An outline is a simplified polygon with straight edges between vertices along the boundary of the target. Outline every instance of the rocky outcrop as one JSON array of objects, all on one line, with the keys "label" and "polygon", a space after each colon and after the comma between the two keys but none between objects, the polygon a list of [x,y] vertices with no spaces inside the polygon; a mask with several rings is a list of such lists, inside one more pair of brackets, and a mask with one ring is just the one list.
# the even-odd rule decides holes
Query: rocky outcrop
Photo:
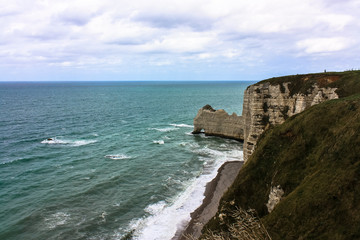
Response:
[{"label": "rocky outcrop", "polygon": [[272,212],[272,211],[279,202],[280,204],[281,199],[284,194],[284,192],[280,185],[272,187],[271,187],[269,195],[268,203],[266,205],[269,213]]},{"label": "rocky outcrop", "polygon": [[328,100],[340,98],[337,93],[337,87],[332,87],[341,77],[338,75],[307,74],[309,75],[299,75],[276,78],[265,80],[250,86],[245,90],[242,116],[238,116],[234,113],[230,116],[223,110],[214,110],[209,104],[199,110],[197,115],[194,120],[194,129],[193,133],[199,133],[203,131],[207,135],[220,136],[244,141],[243,152],[244,150],[244,161],[246,161],[255,149],[257,141],[260,136],[269,126],[274,125],[282,124],[287,118],[299,113],[312,106]]},{"label": "rocky outcrop", "polygon": [[230,115],[222,109],[218,110],[214,110],[210,105],[206,105],[198,111],[198,113],[194,120],[194,129],[193,133],[196,134],[204,132],[207,136],[217,136],[239,140],[244,140],[243,122],[243,118],[235,113]]},{"label": "rocky outcrop", "polygon": [[[288,117],[303,111],[309,107],[325,101],[338,98],[336,91],[335,93],[336,88],[321,87],[316,83],[309,86],[305,93],[303,93],[299,90],[298,92],[294,92],[292,82],[283,82],[275,84],[270,81],[265,81],[249,86],[246,90],[244,96],[243,110],[244,126],[244,161],[246,161],[253,152],[259,137],[270,125],[275,125],[283,123]],[[306,81],[305,77],[301,81]]]}]

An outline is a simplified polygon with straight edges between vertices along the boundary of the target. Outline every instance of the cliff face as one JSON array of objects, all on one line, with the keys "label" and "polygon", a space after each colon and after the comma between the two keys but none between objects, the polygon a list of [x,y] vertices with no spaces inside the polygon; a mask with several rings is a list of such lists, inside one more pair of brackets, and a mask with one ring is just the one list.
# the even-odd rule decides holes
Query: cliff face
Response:
[{"label": "cliff face", "polygon": [[[244,161],[246,161],[253,152],[255,148],[257,140],[262,133],[271,125],[277,125],[282,123],[289,117],[303,111],[309,107],[331,99],[336,99],[340,96],[335,92],[337,88],[325,87],[319,87],[318,83],[313,83],[305,93],[293,93],[291,87],[293,83],[289,82],[278,83],[260,82],[247,88],[244,95],[243,115],[244,121]],[[306,76],[299,80],[306,82]]]},{"label": "cliff face", "polygon": [[[220,203],[217,214],[204,226],[203,233],[209,231],[213,235],[227,236],[237,220],[234,214],[239,209],[255,211],[273,239],[360,239],[360,184],[360,138],[358,133],[360,128],[360,71],[349,71],[338,73],[326,73],[290,76],[268,79],[251,86],[245,92],[243,109],[245,144],[244,154],[248,158],[232,185],[224,195]],[[329,101],[325,101],[334,98],[340,99]],[[271,123],[275,126],[268,127]]]},{"label": "cliff face", "polygon": [[244,140],[243,123],[243,119],[241,116],[237,116],[234,112],[231,116],[225,111],[221,109],[219,110],[214,110],[210,105],[206,105],[198,111],[198,113],[194,120],[194,129],[193,134],[201,133],[203,129],[205,134],[211,136],[217,136],[239,140]]},{"label": "cliff face", "polygon": [[246,90],[244,94],[243,111],[242,116],[233,115],[229,115],[223,110],[219,110],[215,111],[212,107],[208,105],[200,109],[194,120],[194,133],[198,133],[204,130],[205,134],[235,139],[244,141],[244,161],[247,161],[251,154],[254,152],[258,138],[269,126],[274,125],[282,124],[287,118],[299,113],[312,106],[323,102],[341,97],[346,97],[358,92],[360,85],[358,78],[360,74],[359,71],[349,71],[349,72],[297,75],[274,78],[265,80],[250,86]]},{"label": "cliff face", "polygon": [[[346,98],[342,98],[322,103],[308,109],[286,120],[283,124],[275,126],[266,131],[258,141],[256,149],[239,173],[233,184],[222,198],[217,213],[204,228],[204,233],[208,229],[216,233],[227,233],[234,222],[233,212],[237,209],[254,209],[273,239],[360,239],[360,172],[360,137],[358,133],[360,128],[360,88],[359,93]],[[358,81],[360,84],[360,72]]]}]

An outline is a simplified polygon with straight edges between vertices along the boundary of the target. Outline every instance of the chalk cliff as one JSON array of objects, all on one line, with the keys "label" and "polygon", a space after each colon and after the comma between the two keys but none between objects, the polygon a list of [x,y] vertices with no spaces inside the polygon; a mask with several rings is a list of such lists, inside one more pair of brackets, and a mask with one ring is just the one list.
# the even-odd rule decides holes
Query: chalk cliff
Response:
[{"label": "chalk cliff", "polygon": [[[272,239],[360,239],[360,201],[358,197],[360,192],[360,137],[358,133],[360,128],[360,71],[347,71],[339,73],[326,73],[290,76],[265,80],[249,87],[245,93],[243,109],[245,144],[254,143],[247,151],[247,163],[243,166],[234,182],[221,199],[217,212],[203,228],[203,239],[226,238],[236,230],[250,234],[258,227],[236,229],[234,223],[238,224],[239,209],[249,212],[256,212],[260,221]],[[324,102],[334,98],[340,99]]]},{"label": "chalk cliff", "polygon": [[[244,93],[243,113],[242,115],[244,119],[244,161],[246,161],[253,152],[259,137],[270,125],[275,125],[282,124],[287,118],[299,113],[312,106],[328,100],[335,99],[339,97],[336,92],[337,88],[333,88],[325,86],[321,87],[318,82],[322,81],[329,82],[334,81],[338,78],[330,78],[326,76],[315,80],[306,75],[304,75],[290,81],[278,82],[265,81],[249,86]],[[299,81],[304,83],[305,85],[306,81],[311,81],[307,89],[299,89],[295,93],[294,88],[295,83],[291,81]]]},{"label": "chalk cliff", "polygon": [[281,124],[288,118],[322,102],[355,94],[360,87],[357,78],[357,71],[349,71],[347,72],[341,72],[310,74],[287,76],[268,79],[257,83],[250,86],[245,90],[242,116],[237,116],[234,112],[231,116],[223,110],[215,110],[208,105],[200,109],[194,120],[194,129],[193,133],[199,133],[203,130],[206,135],[211,135],[235,139],[244,141],[244,161],[247,161],[250,156],[254,151],[258,139],[263,132],[271,126]]},{"label": "chalk cliff", "polygon": [[230,115],[222,109],[218,110],[214,110],[209,104],[199,110],[194,120],[194,129],[193,134],[201,133],[203,130],[206,135],[213,136],[217,136],[239,140],[244,140],[243,123],[243,118],[235,113]]}]

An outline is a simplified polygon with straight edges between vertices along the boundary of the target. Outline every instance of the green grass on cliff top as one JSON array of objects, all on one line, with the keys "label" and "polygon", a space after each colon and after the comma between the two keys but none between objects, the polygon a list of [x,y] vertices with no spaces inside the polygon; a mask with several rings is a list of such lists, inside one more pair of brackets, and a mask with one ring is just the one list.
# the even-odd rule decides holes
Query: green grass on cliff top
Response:
[{"label": "green grass on cliff top", "polygon": [[290,82],[289,86],[290,94],[291,95],[298,93],[306,94],[313,86],[315,82],[321,87],[327,87],[338,88],[337,93],[340,97],[344,97],[352,95],[360,92],[360,71],[346,71],[344,72],[334,72],[318,73],[310,74],[294,75],[279,77],[272,78],[261,81],[256,84],[265,83],[270,83],[271,85],[275,85],[280,84],[281,87],[283,83]]},{"label": "green grass on cliff top", "polygon": [[[256,210],[273,239],[360,239],[360,94],[350,97],[326,102],[312,107],[305,111],[288,119],[284,124],[269,129],[260,139],[255,152],[241,170],[234,183],[223,197],[216,217],[209,222],[205,228],[215,231],[226,231],[233,220],[229,215],[237,206],[246,209],[252,208]],[[281,186],[285,193],[283,199],[269,215],[266,206],[271,186]],[[225,220],[220,222],[219,213],[226,214]],[[351,72],[355,74],[358,78],[360,72]]]}]

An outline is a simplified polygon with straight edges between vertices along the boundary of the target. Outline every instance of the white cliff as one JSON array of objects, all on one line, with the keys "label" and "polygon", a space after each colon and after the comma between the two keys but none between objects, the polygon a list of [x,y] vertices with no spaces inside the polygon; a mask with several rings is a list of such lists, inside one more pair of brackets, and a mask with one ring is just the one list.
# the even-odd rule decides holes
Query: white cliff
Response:
[{"label": "white cliff", "polygon": [[263,132],[272,125],[282,124],[287,118],[299,113],[312,106],[328,100],[340,98],[336,92],[337,88],[326,87],[327,85],[338,80],[339,76],[317,75],[298,75],[290,76],[283,80],[279,81],[280,78],[266,80],[250,86],[245,90],[242,116],[238,116],[234,113],[230,116],[223,110],[214,110],[209,104],[199,110],[197,115],[194,120],[194,129],[193,133],[199,133],[203,131],[206,135],[211,135],[240,140],[244,140],[244,161],[246,161],[255,149],[256,144],[258,139]]},{"label": "white cliff", "polygon": [[338,98],[338,96],[335,92],[336,88],[329,88],[319,87],[316,83],[305,93],[298,92],[294,94],[290,92],[289,87],[290,82],[287,82],[280,84],[271,85],[270,82],[265,82],[252,85],[247,88],[244,95],[243,111],[244,125],[244,161],[246,161],[253,152],[259,137],[270,125],[275,125],[283,123],[287,118],[299,113],[312,106],[325,101]]},{"label": "white cliff", "polygon": [[195,134],[203,132],[207,135],[212,136],[217,136],[239,140],[244,140],[243,127],[243,118],[235,113],[230,115],[222,109],[218,110],[214,110],[210,105],[206,105],[198,111],[198,113],[194,120],[194,129],[193,133]]}]

